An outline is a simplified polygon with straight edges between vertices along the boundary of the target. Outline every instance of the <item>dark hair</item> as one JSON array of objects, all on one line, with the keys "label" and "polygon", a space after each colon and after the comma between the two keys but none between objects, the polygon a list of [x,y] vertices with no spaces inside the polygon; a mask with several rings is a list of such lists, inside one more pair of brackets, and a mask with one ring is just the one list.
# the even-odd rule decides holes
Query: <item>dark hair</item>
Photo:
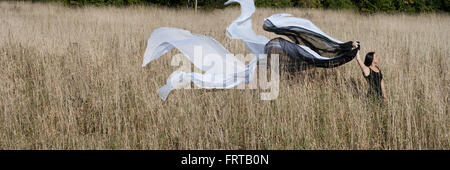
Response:
[{"label": "dark hair", "polygon": [[372,65],[372,64],[374,57],[375,52],[369,52],[368,54],[367,52],[364,63],[367,67],[368,66]]}]

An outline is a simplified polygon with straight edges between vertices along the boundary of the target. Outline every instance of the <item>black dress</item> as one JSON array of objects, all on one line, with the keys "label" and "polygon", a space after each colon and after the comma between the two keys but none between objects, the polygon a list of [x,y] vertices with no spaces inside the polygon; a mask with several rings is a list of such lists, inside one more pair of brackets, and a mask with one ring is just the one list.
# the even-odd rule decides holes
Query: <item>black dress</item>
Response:
[{"label": "black dress", "polygon": [[381,85],[381,82],[383,78],[381,71],[377,66],[379,72],[377,72],[373,71],[370,67],[370,72],[368,76],[365,76],[366,80],[367,80],[369,85],[369,89],[367,95],[369,98],[374,99],[381,100],[382,102],[383,97]]}]

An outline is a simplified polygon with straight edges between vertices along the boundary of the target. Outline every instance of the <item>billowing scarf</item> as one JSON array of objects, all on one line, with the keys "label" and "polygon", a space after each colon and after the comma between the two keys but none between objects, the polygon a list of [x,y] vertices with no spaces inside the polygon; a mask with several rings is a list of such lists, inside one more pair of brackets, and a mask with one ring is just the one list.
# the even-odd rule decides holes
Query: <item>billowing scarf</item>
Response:
[{"label": "billowing scarf", "polygon": [[[229,0],[225,5],[235,2],[241,4],[241,15],[230,24],[226,30],[229,38],[242,40],[250,52],[256,57],[246,65],[214,39],[207,36],[192,33],[186,30],[176,28],[162,27],[155,30],[149,39],[147,45],[142,66],[143,67],[152,61],[160,57],[168,51],[174,48],[178,49],[197,68],[204,72],[202,73],[177,71],[171,74],[167,80],[165,85],[157,91],[162,100],[166,100],[169,93],[173,90],[184,86],[189,83],[193,82],[197,87],[208,89],[224,89],[231,88],[244,83],[248,83],[254,79],[256,67],[259,60],[266,59],[263,54],[268,54],[268,56],[275,52],[283,53],[280,57],[282,65],[286,59],[290,61],[289,65],[304,65],[308,67],[298,67],[301,68],[306,68],[315,66],[328,68],[341,65],[353,59],[356,54],[355,50],[351,50],[352,42],[343,43],[328,36],[308,20],[294,17],[288,14],[277,14],[265,19],[264,25],[264,29],[281,35],[286,35],[296,43],[290,42],[281,38],[270,40],[264,36],[256,35],[253,31],[251,21],[251,17],[255,10],[255,8],[253,0]],[[292,71],[295,69],[288,69]]]}]

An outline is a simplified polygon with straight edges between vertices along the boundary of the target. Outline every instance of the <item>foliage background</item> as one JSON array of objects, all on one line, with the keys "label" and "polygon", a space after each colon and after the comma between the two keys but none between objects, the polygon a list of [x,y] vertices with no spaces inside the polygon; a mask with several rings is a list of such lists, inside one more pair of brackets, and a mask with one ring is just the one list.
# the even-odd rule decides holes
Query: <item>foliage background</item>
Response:
[{"label": "foliage background", "polygon": [[[367,13],[382,12],[386,12],[390,13],[395,12],[406,12],[410,13],[425,12],[450,12],[450,0],[255,0],[256,7],[284,8],[291,7],[312,8],[335,9],[349,9]],[[126,5],[145,5],[162,6],[179,8],[184,7],[193,7],[196,0],[31,0],[34,2],[47,2],[51,1],[62,2],[68,5],[117,5],[121,6]],[[198,0],[198,8],[205,9],[220,8],[224,8],[224,3],[227,0]]]}]

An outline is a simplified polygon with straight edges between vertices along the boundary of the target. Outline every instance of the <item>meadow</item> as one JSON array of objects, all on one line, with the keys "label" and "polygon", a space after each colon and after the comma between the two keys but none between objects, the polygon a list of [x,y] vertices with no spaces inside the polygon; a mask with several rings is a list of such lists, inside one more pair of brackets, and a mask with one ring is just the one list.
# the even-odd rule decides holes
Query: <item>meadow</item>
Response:
[{"label": "meadow", "polygon": [[361,41],[361,57],[370,51],[375,51],[380,58],[380,65],[386,84],[388,101],[386,106],[379,107],[367,102],[366,95],[368,86],[355,60],[339,67],[330,69],[315,68],[296,73],[289,78],[281,78],[279,98],[269,101],[260,100],[260,90],[208,90],[198,89],[173,91],[166,101],[162,101],[155,90],[164,85],[167,77],[178,68],[170,65],[171,57],[180,52],[173,50],[145,67],[141,67],[147,40],[155,29],[163,26],[176,27],[212,37],[233,53],[249,54],[242,41],[229,39],[224,30],[240,13],[240,8],[229,8],[207,11],[136,6],[126,7],[93,7],[70,8],[62,5],[18,2],[0,2],[0,149],[214,149],[450,149],[449,129],[450,125],[449,103],[450,85],[449,67],[450,61],[450,16],[446,14],[431,13],[417,14],[376,14],[368,15],[345,11],[292,8],[282,9],[258,8],[252,19],[255,33],[271,38],[280,36],[262,30],[264,18],[276,13],[288,13],[311,20],[326,33],[342,41]]}]

